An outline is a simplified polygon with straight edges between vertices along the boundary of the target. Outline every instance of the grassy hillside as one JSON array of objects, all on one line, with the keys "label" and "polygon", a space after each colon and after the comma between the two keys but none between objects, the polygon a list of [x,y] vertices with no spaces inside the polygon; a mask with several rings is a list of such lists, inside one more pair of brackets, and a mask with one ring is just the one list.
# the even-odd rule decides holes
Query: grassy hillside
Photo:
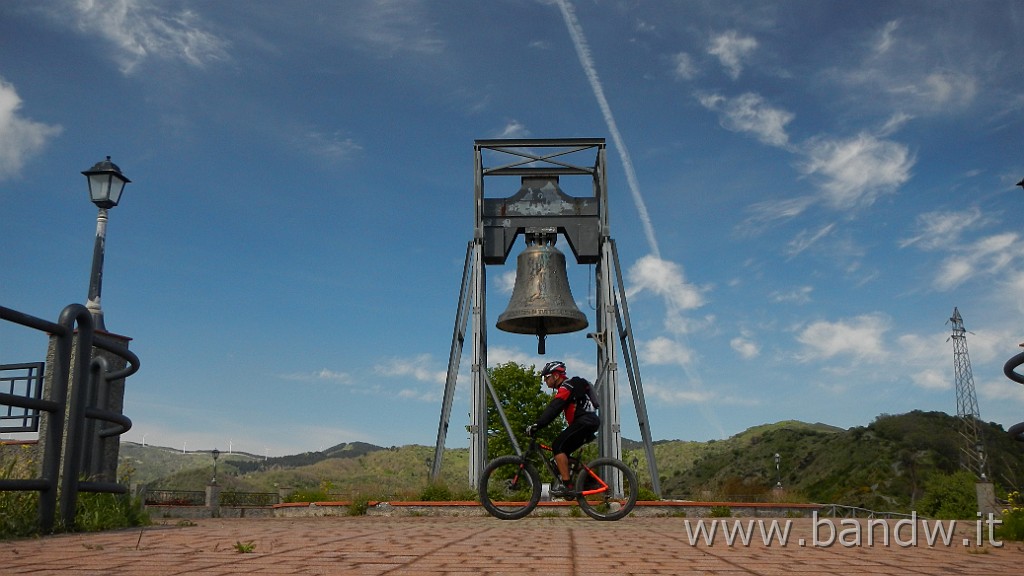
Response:
[{"label": "grassy hillside", "polygon": [[[883,415],[867,426],[843,430],[825,426],[788,422],[752,428],[727,440],[707,443],[689,466],[670,468],[660,464],[663,493],[695,499],[719,498],[732,500],[764,497],[780,479],[788,496],[819,502],[836,503],[878,510],[909,510],[922,495],[926,481],[934,475],[953,473],[960,468],[959,442],[953,417],[939,412],[913,412],[899,416]],[[984,430],[991,478],[1004,489],[1019,487],[1024,483],[1024,452],[998,425],[986,424]],[[776,472],[774,453],[780,453],[780,465]]]},{"label": "grassy hillside", "polygon": [[[882,415],[869,425],[846,430],[827,425],[789,421],[755,426],[728,439],[705,442],[675,440],[656,442],[654,448],[663,495],[668,498],[700,500],[755,500],[772,498],[771,489],[781,480],[787,499],[844,504],[879,510],[909,511],[921,497],[929,477],[958,471],[960,455],[954,417],[940,412],[914,412],[902,415]],[[322,451],[269,459],[247,454],[222,454],[218,462],[218,482],[228,490],[271,492],[281,488],[328,493],[341,500],[360,496],[389,500],[418,498],[428,486],[433,447],[415,445],[387,448],[352,442]],[[141,446],[128,442],[122,444],[123,461],[135,468],[134,478],[155,488],[201,490],[212,478],[213,460],[208,452],[183,454],[175,450]],[[999,425],[985,424],[984,431],[990,475],[1001,491],[1024,487],[1024,447],[1012,441]],[[441,472],[445,483],[457,496],[472,497],[467,481],[468,453],[466,449],[446,449]],[[623,440],[623,459],[629,466],[636,464],[642,482],[649,483],[645,451],[639,442]],[[777,471],[773,455],[781,455]]]}]

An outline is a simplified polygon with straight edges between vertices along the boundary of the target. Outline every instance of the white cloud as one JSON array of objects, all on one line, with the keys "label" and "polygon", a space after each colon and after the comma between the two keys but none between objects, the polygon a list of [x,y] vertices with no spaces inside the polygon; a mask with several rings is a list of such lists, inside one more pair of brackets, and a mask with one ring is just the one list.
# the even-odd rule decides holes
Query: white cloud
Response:
[{"label": "white cloud", "polygon": [[937,273],[935,282],[939,290],[948,290],[957,286],[969,278],[973,274],[974,268],[972,263],[969,259],[959,256],[953,256],[945,260],[941,265]]},{"label": "white cloud", "polygon": [[751,205],[746,209],[754,214],[746,219],[737,227],[736,232],[742,236],[749,236],[758,234],[774,222],[793,218],[800,215],[815,203],[816,199],[812,195],[787,199],[777,199],[759,202]]},{"label": "white cloud", "polygon": [[23,118],[19,114],[22,102],[14,86],[0,78],[0,181],[17,175],[28,160],[43,149],[48,141],[62,132],[62,127],[55,125],[48,125]]},{"label": "white cloud", "polygon": [[[489,346],[487,352],[489,365],[494,366],[511,362],[527,367],[534,366],[538,371],[547,361],[559,360],[565,363],[570,375],[577,375],[592,381],[596,381],[596,369],[592,357],[583,357],[576,354],[565,354],[556,358],[548,357],[538,357],[535,345],[531,349],[510,348],[503,346]],[[535,338],[523,341],[531,344],[535,344]],[[468,374],[468,365],[465,372],[459,372]]]},{"label": "white cloud", "polygon": [[979,280],[998,276],[999,285],[1011,302],[1015,302],[1020,306],[1024,305],[1024,276],[1012,267],[1024,258],[1024,249],[1019,234],[1012,232],[984,236],[972,241],[963,239],[966,233],[992,223],[992,219],[983,214],[977,206],[960,211],[929,212],[918,215],[913,235],[899,241],[898,245],[902,248],[913,246],[926,251],[943,251],[948,254],[939,265],[933,283],[937,290],[950,290],[971,279]]},{"label": "white cloud", "polygon": [[674,340],[664,337],[659,337],[641,344],[639,353],[640,357],[643,362],[655,365],[667,365],[674,364],[682,366],[688,365],[692,362],[693,356],[693,352],[682,344]]},{"label": "white cloud", "polygon": [[500,139],[505,139],[524,138],[530,136],[530,131],[525,126],[517,120],[511,119],[499,130],[496,133],[494,137]]},{"label": "white cloud", "polygon": [[806,230],[802,231],[788,243],[786,251],[787,255],[794,256],[809,248],[819,241],[828,236],[835,228],[835,223],[831,223],[820,227],[818,230]]},{"label": "white cloud", "polygon": [[945,259],[941,264],[935,280],[936,287],[941,290],[949,290],[972,278],[978,279],[991,276],[1003,271],[1013,262],[1024,256],[1024,248],[1019,241],[1019,234],[1007,232],[982,238],[962,248],[952,247],[957,251]]},{"label": "white cloud", "polygon": [[757,343],[751,340],[746,336],[734,337],[730,342],[730,346],[744,359],[752,359],[757,357],[760,353],[760,348]]},{"label": "white cloud", "polygon": [[714,396],[710,391],[693,389],[687,390],[683,390],[672,387],[667,387],[656,383],[645,381],[644,386],[645,395],[667,404],[704,404],[713,400]]},{"label": "white cloud", "polygon": [[983,221],[980,209],[976,206],[966,210],[946,212],[937,211],[924,213],[917,216],[916,229],[916,235],[900,241],[898,245],[902,248],[916,244],[921,249],[927,250],[958,245],[963,232]]},{"label": "white cloud", "polygon": [[511,294],[513,291],[517,274],[516,268],[511,270],[507,270],[498,275],[495,282],[495,287],[500,293]]},{"label": "white cloud", "polygon": [[753,93],[747,93],[731,99],[718,94],[706,94],[698,95],[698,99],[705,108],[718,112],[721,126],[732,131],[753,134],[760,142],[777,147],[786,147],[789,139],[785,126],[795,118],[794,114],[767,104],[761,96]]},{"label": "white cloud", "polygon": [[751,36],[742,37],[735,31],[729,31],[718,35],[711,39],[708,49],[708,53],[717,57],[730,76],[734,79],[738,79],[742,71],[744,61],[758,47],[758,42]]},{"label": "white cloud", "polygon": [[118,49],[114,54],[125,74],[133,73],[141,63],[150,57],[168,60],[180,60],[197,67],[202,67],[211,62],[227,60],[227,42],[209,31],[196,13],[187,9],[175,12],[165,11],[165,5],[137,0],[78,0],[72,5],[77,17],[75,23],[78,29],[86,33],[99,35],[114,45]]},{"label": "white cloud", "polygon": [[873,48],[874,53],[879,56],[887,53],[892,47],[894,40],[894,35],[900,24],[900,20],[894,20],[887,23],[879,34],[876,42]]},{"label": "white cloud", "polygon": [[1024,313],[1024,272],[1017,271],[1007,277],[999,286],[1002,292],[1003,298],[1016,308],[1018,312]]},{"label": "white cloud", "polygon": [[672,59],[673,64],[673,68],[672,72],[675,78],[682,80],[689,80],[695,77],[697,73],[697,68],[692,58],[688,53],[680,52],[675,55]]},{"label": "white cloud", "polygon": [[311,129],[298,138],[296,143],[305,148],[313,155],[330,160],[338,160],[350,158],[354,154],[358,154],[363,147],[351,138],[345,136],[339,131],[328,134]]},{"label": "white cloud", "polygon": [[884,137],[893,134],[915,117],[911,115],[902,112],[898,112],[891,115],[878,131],[878,135]]},{"label": "white cloud", "polygon": [[351,375],[345,372],[337,372],[325,368],[315,372],[305,373],[294,373],[281,375],[281,378],[293,381],[311,381],[309,382],[322,381],[335,382],[343,384],[349,384],[354,383]]},{"label": "white cloud", "polygon": [[796,340],[803,345],[803,350],[797,355],[802,362],[821,361],[843,356],[850,356],[859,360],[880,360],[888,356],[883,336],[889,328],[890,320],[879,314],[867,314],[850,319],[834,322],[820,321],[812,323],[801,330],[796,336]]},{"label": "white cloud", "polygon": [[870,205],[881,195],[893,192],[910,178],[910,171],[916,161],[906,146],[895,142],[880,139],[868,133],[863,133],[846,140],[824,138],[810,139],[805,146],[807,158],[803,165],[803,170],[806,174],[819,177],[824,198],[831,207],[841,210]]},{"label": "white cloud", "polygon": [[681,266],[652,255],[647,255],[638,260],[629,270],[629,278],[632,283],[629,294],[638,294],[644,291],[649,291],[663,298],[666,304],[667,312],[665,321],[666,327],[670,332],[684,333],[689,330],[688,324],[682,315],[685,311],[701,307],[705,302],[702,290],[686,281]]},{"label": "white cloud", "polygon": [[1024,386],[1021,385],[1008,379],[1001,379],[997,380],[984,382],[975,387],[977,392],[984,400],[996,403],[1024,403]]},{"label": "white cloud", "polygon": [[911,379],[915,386],[927,390],[942,391],[952,389],[953,383],[949,373],[935,369],[926,369],[924,370],[916,371],[911,374]]},{"label": "white cloud", "polygon": [[811,301],[811,293],[813,290],[813,286],[802,286],[786,292],[781,292],[777,291],[770,294],[770,297],[773,302],[790,302],[800,304],[804,304]]},{"label": "white cloud", "polygon": [[925,32],[930,38],[915,37],[913,30],[902,33],[902,21],[888,21],[875,37],[862,64],[840,73],[841,81],[855,88],[868,90],[871,98],[863,100],[867,103],[913,111],[917,114],[948,114],[965,108],[974,102],[980,92],[976,71],[990,66],[990,54],[975,56],[976,51],[963,44],[964,38],[956,38],[944,44],[944,50],[934,50],[931,46],[933,38],[943,36],[943,32],[932,29]]},{"label": "white cloud", "polygon": [[965,107],[975,99],[978,91],[977,82],[974,77],[968,74],[947,70],[940,70],[926,75],[912,91],[916,93],[916,97],[933,109],[940,109],[946,107]]},{"label": "white cloud", "polygon": [[359,45],[364,45],[379,57],[389,58],[398,53],[409,53],[431,56],[443,52],[447,43],[437,32],[428,12],[429,3],[406,0],[376,0],[372,2],[360,3],[344,3],[344,8],[336,17],[338,21]]},{"label": "white cloud", "polygon": [[433,368],[434,361],[429,354],[422,354],[411,358],[392,358],[386,359],[373,368],[374,373],[384,376],[393,377],[411,377],[418,381],[432,383],[444,383],[447,376],[447,369],[439,370]]}]

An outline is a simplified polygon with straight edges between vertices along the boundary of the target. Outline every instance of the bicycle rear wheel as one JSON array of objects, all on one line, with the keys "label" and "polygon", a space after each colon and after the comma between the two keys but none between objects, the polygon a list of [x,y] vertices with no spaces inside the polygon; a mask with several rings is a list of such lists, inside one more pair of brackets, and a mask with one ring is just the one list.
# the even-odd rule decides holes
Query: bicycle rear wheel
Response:
[{"label": "bicycle rear wheel", "polygon": [[593,519],[612,521],[621,519],[630,513],[634,506],[638,497],[639,485],[635,473],[620,460],[613,458],[599,458],[589,463],[577,476],[575,485],[578,495],[577,502],[585,513]]},{"label": "bicycle rear wheel", "polygon": [[480,502],[488,512],[499,519],[512,520],[521,518],[529,514],[539,502],[541,495],[541,486],[536,468],[523,457],[509,455],[497,458],[486,467],[479,481],[479,492]]}]

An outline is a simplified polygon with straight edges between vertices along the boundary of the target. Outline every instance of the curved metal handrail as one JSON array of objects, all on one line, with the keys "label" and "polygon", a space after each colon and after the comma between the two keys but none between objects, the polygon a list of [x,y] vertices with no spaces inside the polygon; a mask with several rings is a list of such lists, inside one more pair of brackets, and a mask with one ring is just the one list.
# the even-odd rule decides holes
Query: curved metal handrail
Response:
[{"label": "curved metal handrail", "polygon": [[[1016,368],[1024,364],[1024,352],[1021,352],[1009,359],[1004,365],[1004,374],[1013,381],[1024,385],[1024,375],[1016,372]],[[1018,441],[1024,442],[1024,422],[1011,426],[1008,432],[1012,438]]]}]

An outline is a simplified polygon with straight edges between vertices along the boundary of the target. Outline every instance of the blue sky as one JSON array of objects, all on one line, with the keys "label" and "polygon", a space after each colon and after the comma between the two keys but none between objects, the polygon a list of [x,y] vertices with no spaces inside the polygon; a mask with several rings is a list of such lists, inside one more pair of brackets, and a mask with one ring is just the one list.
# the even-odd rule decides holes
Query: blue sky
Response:
[{"label": "blue sky", "polygon": [[[654,439],[701,440],[727,437],[754,425],[791,419],[849,427],[869,424],[877,415],[921,409],[956,413],[949,319],[955,306],[964,316],[981,417],[1007,427],[1024,419],[1024,388],[1003,377],[1002,366],[1024,340],[1024,244],[1020,236],[1024,167],[1024,9],[1019,2],[759,2],[503,1],[189,2],[7,0],[0,5],[0,200],[3,212],[0,304],[47,319],[86,297],[96,214],[80,172],[109,154],[132,181],[110,216],[102,302],[108,330],[131,337],[143,369],[128,380],[124,411],[135,423],[125,439],[188,449],[229,449],[281,456],[355,440],[388,445],[434,444],[466,246],[473,234],[473,140],[488,138],[606,138],[611,231],[618,244]],[[507,303],[515,259],[488,268],[489,360],[536,364],[563,358],[572,373],[594,378],[594,345],[582,332],[548,338],[548,355],[538,357],[533,337],[503,333],[492,326]],[[0,364],[42,360],[46,339],[20,326],[0,326]],[[447,446],[467,446],[469,369],[462,367]],[[569,262],[573,296],[594,325],[592,269]],[[639,438],[627,387],[622,395],[623,435]]]}]

